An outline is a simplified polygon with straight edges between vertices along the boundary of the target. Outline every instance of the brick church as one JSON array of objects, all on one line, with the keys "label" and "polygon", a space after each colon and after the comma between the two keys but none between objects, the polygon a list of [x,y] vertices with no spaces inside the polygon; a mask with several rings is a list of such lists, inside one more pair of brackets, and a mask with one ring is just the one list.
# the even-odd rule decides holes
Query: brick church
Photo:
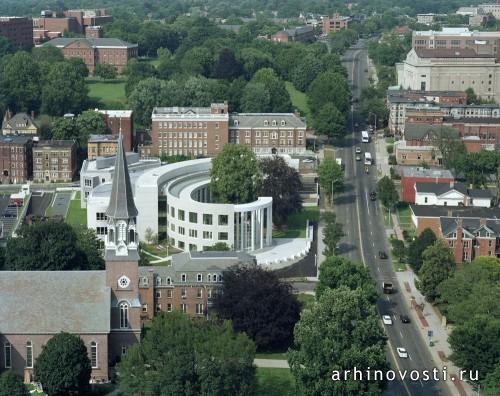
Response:
[{"label": "brick church", "polygon": [[34,364],[44,345],[52,336],[62,331],[79,335],[87,346],[92,368],[91,379],[95,381],[108,380],[108,369],[115,364],[131,344],[139,341],[141,330],[141,304],[139,291],[138,248],[135,220],[138,212],[135,205],[121,137],[118,146],[110,202],[106,212],[108,219],[105,247],[105,271],[0,271],[0,371],[11,369],[24,377],[26,382],[31,381]]}]

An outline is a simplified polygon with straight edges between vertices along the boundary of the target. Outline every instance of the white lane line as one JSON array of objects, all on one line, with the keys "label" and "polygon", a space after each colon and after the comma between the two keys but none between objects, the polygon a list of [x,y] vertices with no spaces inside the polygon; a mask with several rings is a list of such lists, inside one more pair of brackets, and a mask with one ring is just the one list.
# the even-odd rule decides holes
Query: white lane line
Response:
[{"label": "white lane line", "polygon": [[401,331],[399,331],[400,334],[403,339],[403,335]]},{"label": "white lane line", "polygon": [[370,235],[373,236],[373,233],[370,229]]},{"label": "white lane line", "polygon": [[369,216],[370,215],[369,202],[368,196],[368,192],[366,192],[366,204],[368,212]]},{"label": "white lane line", "polygon": [[386,296],[387,301],[391,302],[390,301],[390,300],[388,296]]},{"label": "white lane line", "polygon": [[410,353],[408,356],[411,361],[412,359]]},{"label": "white lane line", "polygon": [[374,241],[373,243],[372,241],[372,246],[375,247]]},{"label": "white lane line", "polygon": [[380,272],[380,269],[377,265],[377,271]]}]

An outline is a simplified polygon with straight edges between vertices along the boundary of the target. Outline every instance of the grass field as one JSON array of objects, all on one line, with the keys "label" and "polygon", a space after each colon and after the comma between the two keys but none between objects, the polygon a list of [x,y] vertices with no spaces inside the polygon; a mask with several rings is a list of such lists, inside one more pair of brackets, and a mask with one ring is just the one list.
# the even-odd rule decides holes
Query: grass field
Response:
[{"label": "grass field", "polygon": [[305,238],[306,234],[306,222],[309,218],[310,221],[319,221],[319,209],[316,205],[315,207],[303,207],[302,211],[289,217],[287,224],[282,230],[273,231],[273,238]]},{"label": "grass field", "polygon": [[411,231],[413,230],[413,226],[411,218],[411,214],[409,206],[405,205],[398,205],[397,209],[398,213],[399,222],[402,229],[404,230]]},{"label": "grass field", "polygon": [[307,97],[305,93],[299,91],[295,88],[291,82],[285,82],[286,88],[290,96],[292,103],[292,105],[300,111],[302,115],[306,117],[308,123],[312,122],[311,121],[311,113],[307,101]]},{"label": "grass field", "polygon": [[125,80],[121,79],[113,80],[105,80],[87,79],[87,85],[89,89],[89,97],[93,100],[101,102],[105,106],[112,106],[118,103],[126,104],[125,85]]},{"label": "grass field", "polygon": [[86,227],[87,223],[87,213],[86,209],[82,209],[80,206],[80,192],[76,193],[74,200],[73,198],[70,202],[66,219],[67,223],[73,226],[77,226],[82,225]]},{"label": "grass field", "polygon": [[294,386],[294,379],[289,369],[275,368],[257,368],[257,379],[258,385],[256,394],[260,396],[287,396],[293,394]]},{"label": "grass field", "polygon": [[301,293],[297,295],[297,299],[298,299],[302,306],[302,310],[310,308],[314,303],[315,302],[315,298],[313,295],[302,293]]}]

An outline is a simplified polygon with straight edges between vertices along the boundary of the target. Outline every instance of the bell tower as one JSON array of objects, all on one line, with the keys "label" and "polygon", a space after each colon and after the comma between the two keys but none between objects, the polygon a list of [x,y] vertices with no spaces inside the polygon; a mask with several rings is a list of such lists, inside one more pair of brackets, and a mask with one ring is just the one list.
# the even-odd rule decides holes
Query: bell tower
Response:
[{"label": "bell tower", "polygon": [[122,354],[127,350],[128,346],[139,340],[141,329],[141,306],[138,283],[139,283],[138,264],[139,258],[136,228],[136,219],[138,212],[135,205],[121,133],[119,134],[109,206],[106,211],[107,221],[107,232],[104,255],[106,267],[106,274],[107,284],[111,290],[111,308],[109,346],[108,356],[111,364],[117,361]]}]

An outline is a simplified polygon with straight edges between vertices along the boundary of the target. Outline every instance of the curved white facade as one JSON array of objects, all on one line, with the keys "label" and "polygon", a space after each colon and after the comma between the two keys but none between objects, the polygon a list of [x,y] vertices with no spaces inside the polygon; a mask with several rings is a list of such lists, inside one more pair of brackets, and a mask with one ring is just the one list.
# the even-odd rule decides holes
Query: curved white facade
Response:
[{"label": "curved white facade", "polygon": [[[202,250],[219,242],[224,242],[235,250],[251,252],[272,245],[272,197],[259,197],[255,202],[239,205],[210,203],[208,187],[210,178],[211,159],[199,159],[166,165],[132,176],[134,188],[134,201],[139,213],[137,217],[137,231],[140,240],[144,240],[148,227],[154,233],[168,237],[172,245],[183,250]],[[107,220],[102,216],[108,204],[111,187],[109,182],[94,189],[88,198],[87,215],[89,228],[95,228],[99,236]]]}]

